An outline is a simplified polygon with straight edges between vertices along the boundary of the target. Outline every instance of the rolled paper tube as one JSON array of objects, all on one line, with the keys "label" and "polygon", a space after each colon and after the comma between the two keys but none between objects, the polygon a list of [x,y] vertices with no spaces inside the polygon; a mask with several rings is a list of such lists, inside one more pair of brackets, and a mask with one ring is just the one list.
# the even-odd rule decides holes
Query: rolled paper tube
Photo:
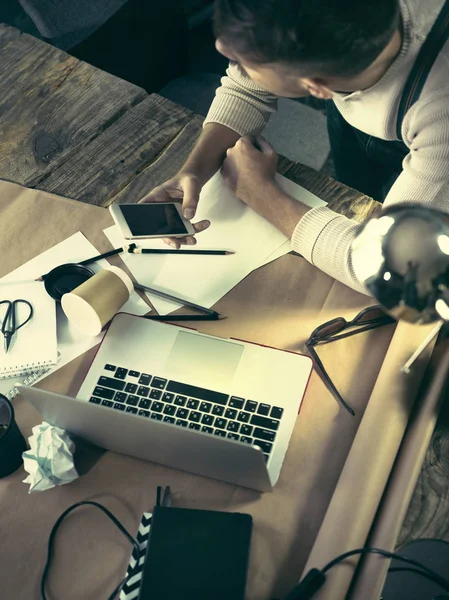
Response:
[{"label": "rolled paper tube", "polygon": [[[347,551],[365,546],[377,511],[403,439],[425,369],[428,363],[434,344],[430,344],[415,364],[410,374],[406,374],[401,371],[403,364],[429,333],[434,325],[422,326],[399,322],[379,374],[366,409],[305,568],[302,577],[312,568],[320,568],[337,556]],[[345,600],[360,557],[356,556],[348,559],[328,571],[326,583],[316,595],[313,600]]]}]

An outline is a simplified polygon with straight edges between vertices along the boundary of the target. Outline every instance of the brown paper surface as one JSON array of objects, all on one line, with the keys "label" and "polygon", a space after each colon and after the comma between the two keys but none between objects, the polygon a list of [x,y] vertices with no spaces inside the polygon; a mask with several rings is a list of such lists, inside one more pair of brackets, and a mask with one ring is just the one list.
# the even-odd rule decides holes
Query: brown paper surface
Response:
[{"label": "brown paper surface", "polygon": [[[304,574],[312,567],[319,568],[346,551],[363,547],[366,542],[380,502],[401,445],[425,369],[431,353],[432,345],[428,347],[408,375],[399,370],[415,349],[429,333],[433,326],[418,326],[400,322],[397,327],[373,390],[361,424],[353,443],[305,569]],[[316,596],[317,600],[337,600],[346,598],[359,557],[355,556],[328,571],[326,584]],[[399,497],[395,500],[401,504],[403,498]],[[366,596],[353,596],[364,600]]]},{"label": "brown paper surface", "polygon": [[[374,524],[373,531],[368,540],[368,546],[380,548],[393,552],[400,534],[403,521],[417,482],[421,466],[424,460],[447,388],[449,376],[449,339],[438,343],[425,377],[421,390],[420,399],[416,402],[377,515]],[[378,600],[391,562],[377,555],[368,555],[360,560],[361,564],[355,576],[350,595],[350,599]]]},{"label": "brown paper surface", "polygon": [[[273,493],[260,495],[252,491],[111,452],[79,444],[76,457],[80,478],[71,484],[40,493],[29,494],[23,469],[0,482],[0,573],[4,598],[39,598],[38,588],[50,529],[61,512],[74,502],[89,498],[104,503],[132,533],[136,532],[142,512],[152,510],[157,485],[171,485],[174,506],[246,512],[253,516],[254,526],[247,594],[248,600],[264,600],[285,595],[298,581],[321,525],[358,428],[375,383],[389,346],[394,326],[388,326],[324,346],[318,351],[338,389],[356,411],[355,419],[341,409],[318,376],[313,372],[295,427],[279,480]],[[216,304],[215,308],[229,318],[223,321],[202,323],[198,330],[220,336],[237,338],[299,352],[304,352],[304,343],[314,328],[326,320],[339,316],[350,318],[373,301],[336,282],[297,256],[288,255],[252,273]],[[80,229],[101,253],[111,248],[102,230],[113,223],[108,210],[26,189],[14,184],[0,183],[1,276]],[[96,509],[82,508],[68,517],[58,533],[48,589],[55,598],[66,598],[68,589],[84,600],[97,600],[110,594],[124,572],[131,550],[125,538]],[[94,354],[94,349],[42,381],[39,388],[75,395]],[[39,416],[20,396],[14,402],[18,424],[26,437],[40,420]],[[407,330],[404,336],[396,338],[392,354],[407,355],[413,343]],[[379,482],[375,472],[372,481],[366,468],[359,473],[363,483],[376,492]],[[364,497],[362,485],[352,479],[347,495]],[[389,395],[403,392],[403,384],[383,383]],[[379,392],[369,405],[391,404]],[[396,417],[402,426],[408,414],[405,409]],[[395,379],[396,371],[393,365],[384,374]],[[371,437],[371,428],[364,426],[365,436]],[[395,448],[385,447],[382,452],[386,455]],[[118,256],[112,263],[123,266]]]}]

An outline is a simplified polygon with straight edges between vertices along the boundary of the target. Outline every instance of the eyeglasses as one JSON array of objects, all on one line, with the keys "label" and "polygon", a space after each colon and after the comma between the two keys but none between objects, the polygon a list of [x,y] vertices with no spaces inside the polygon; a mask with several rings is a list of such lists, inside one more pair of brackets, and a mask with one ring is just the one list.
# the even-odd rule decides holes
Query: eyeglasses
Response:
[{"label": "eyeglasses", "polygon": [[[306,342],[306,346],[317,368],[317,372],[340,404],[354,417],[355,413],[352,408],[342,397],[327,373],[325,368],[315,349],[315,346],[322,345],[382,326],[394,323],[396,320],[384,313],[379,305],[364,308],[353,320],[349,321],[342,317],[335,318],[317,327]],[[349,331],[342,333],[345,329],[352,329]]]}]

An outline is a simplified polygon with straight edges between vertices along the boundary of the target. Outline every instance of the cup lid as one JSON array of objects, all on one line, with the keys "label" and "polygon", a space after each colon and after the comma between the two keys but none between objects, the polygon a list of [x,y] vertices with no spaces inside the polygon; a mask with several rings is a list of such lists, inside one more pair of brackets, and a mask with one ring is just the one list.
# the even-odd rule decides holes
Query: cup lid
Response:
[{"label": "cup lid", "polygon": [[86,266],[73,263],[67,263],[54,268],[45,276],[44,281],[45,288],[48,294],[56,301],[60,301],[63,295],[71,292],[93,276],[95,272]]}]

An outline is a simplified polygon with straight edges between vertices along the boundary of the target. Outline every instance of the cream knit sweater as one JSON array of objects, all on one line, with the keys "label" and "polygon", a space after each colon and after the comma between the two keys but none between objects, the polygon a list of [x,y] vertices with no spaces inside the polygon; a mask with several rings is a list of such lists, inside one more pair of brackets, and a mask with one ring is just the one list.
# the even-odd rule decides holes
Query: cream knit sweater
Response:
[{"label": "cream knit sweater", "polygon": [[[410,201],[428,205],[449,212],[449,44],[446,44],[433,66],[419,100],[407,113],[402,126],[402,137],[410,151],[403,163],[403,170],[384,201],[384,206]],[[346,95],[335,93],[334,98],[337,107],[349,124],[370,135],[386,140],[396,140],[396,123],[398,106],[406,80],[421,46],[435,19],[435,13],[430,7],[442,7],[442,0],[400,0],[404,29],[404,37],[400,54],[380,81],[371,88]],[[368,293],[355,276],[351,263],[350,246],[357,229],[357,223],[325,207],[310,209],[298,223],[292,238],[292,248],[321,270],[358,291]],[[211,106],[206,122],[220,123],[243,135],[261,131],[271,114],[276,110],[277,98],[248,79],[236,64],[231,64]]]}]

